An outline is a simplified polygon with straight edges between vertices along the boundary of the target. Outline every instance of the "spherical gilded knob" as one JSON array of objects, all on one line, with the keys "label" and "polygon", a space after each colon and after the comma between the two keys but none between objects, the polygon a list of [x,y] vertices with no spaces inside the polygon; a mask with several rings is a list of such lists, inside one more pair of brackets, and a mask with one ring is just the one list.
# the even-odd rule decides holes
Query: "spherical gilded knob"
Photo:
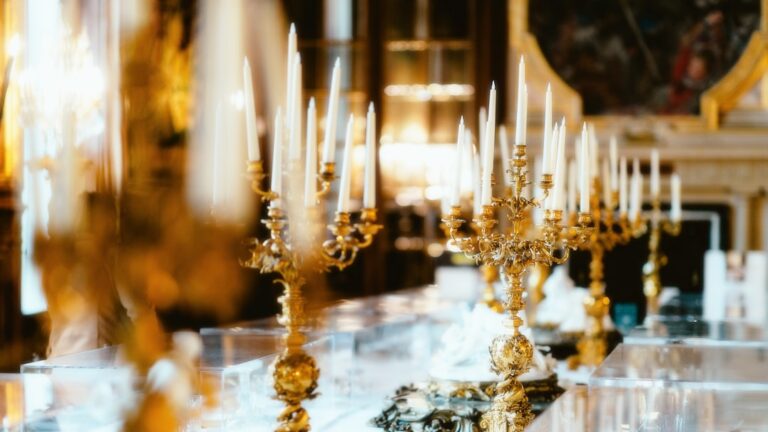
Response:
[{"label": "spherical gilded knob", "polygon": [[504,375],[510,374],[514,376],[519,376],[529,369],[532,361],[534,348],[530,341],[522,334],[516,335],[502,335],[495,337],[490,346],[491,365],[494,372]]},{"label": "spherical gilded knob", "polygon": [[585,309],[587,315],[592,317],[601,318],[607,314],[609,310],[610,306],[610,299],[606,296],[602,294],[598,294],[594,296],[588,296],[584,299],[584,303]]},{"label": "spherical gilded knob", "polygon": [[297,404],[301,401],[313,397],[316,388],[319,375],[319,370],[314,359],[303,351],[292,353],[282,354],[278,357],[273,365],[273,371],[274,387],[277,393],[279,399],[293,404]]}]

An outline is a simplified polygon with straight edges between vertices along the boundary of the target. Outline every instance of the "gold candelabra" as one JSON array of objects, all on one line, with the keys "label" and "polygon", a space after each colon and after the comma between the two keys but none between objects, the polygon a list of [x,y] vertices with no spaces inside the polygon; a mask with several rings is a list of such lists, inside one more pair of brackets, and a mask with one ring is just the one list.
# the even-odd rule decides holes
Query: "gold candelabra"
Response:
[{"label": "gold candelabra", "polygon": [[584,299],[584,304],[587,320],[583,335],[577,344],[578,355],[569,359],[569,367],[574,368],[580,364],[588,366],[597,366],[603,361],[607,353],[607,345],[604,321],[609,312],[610,300],[605,294],[604,271],[604,253],[611,250],[616,246],[626,244],[633,238],[642,235],[645,231],[645,225],[638,214],[633,223],[623,211],[616,221],[613,203],[617,202],[619,195],[618,191],[611,191],[611,203],[602,203],[599,197],[602,190],[602,181],[596,176],[592,183],[592,190],[590,196],[590,205],[594,227],[587,243],[581,245],[580,249],[589,251],[591,256],[589,278],[590,276],[589,295]]},{"label": "gold candelabra", "polygon": [[[448,228],[452,242],[469,257],[481,264],[499,269],[505,282],[507,298],[503,306],[509,313],[508,324],[513,332],[495,337],[490,347],[491,369],[504,377],[494,387],[492,405],[482,418],[481,427],[485,430],[497,432],[522,431],[532,418],[529,402],[518,377],[531,367],[534,345],[518,330],[523,323],[518,313],[524,308],[522,278],[526,269],[537,263],[548,265],[566,262],[571,250],[587,242],[591,233],[591,216],[587,213],[579,214],[576,226],[562,226],[562,210],[547,210],[539,234],[535,236],[526,236],[525,224],[530,208],[541,205],[541,200],[525,197],[523,192],[528,183],[526,146],[517,144],[507,172],[511,177],[512,193],[504,198],[493,198],[491,204],[483,206],[482,214],[476,216],[473,222],[479,229],[477,236],[461,236],[460,229],[464,222],[459,205],[452,207],[451,213],[442,220]],[[495,214],[495,209],[504,210],[511,226],[509,230],[500,231],[495,229],[499,221]],[[540,182],[546,198],[553,185],[552,174],[545,174]]]},{"label": "gold candelabra", "polygon": [[[305,432],[310,430],[309,417],[302,405],[303,400],[314,398],[320,372],[315,361],[303,348],[306,338],[301,329],[307,324],[301,288],[306,282],[303,275],[309,272],[323,272],[335,267],[341,270],[353,263],[359,250],[370,245],[374,236],[382,227],[376,223],[377,217],[376,208],[363,208],[358,222],[353,222],[351,212],[336,212],[333,222],[327,227],[331,234],[330,238],[320,243],[317,227],[317,206],[307,209],[308,216],[290,220],[277,202],[278,195],[272,191],[262,189],[261,185],[266,177],[261,161],[251,161],[248,166],[253,191],[269,204],[267,218],[261,221],[269,231],[269,237],[262,241],[256,238],[250,239],[250,257],[241,265],[267,273],[277,273],[282,277],[277,282],[283,285],[284,293],[279,299],[282,309],[278,322],[288,330],[284,337],[285,348],[272,365],[275,391],[278,399],[285,403],[286,407],[278,416],[277,432]],[[307,246],[292,245],[289,230],[290,224],[312,224],[310,230],[304,231],[311,233]],[[334,164],[326,163],[318,177],[321,186],[317,194],[318,198],[327,195],[334,177]]]},{"label": "gold candelabra", "polygon": [[679,235],[681,228],[681,222],[668,219],[662,219],[661,214],[661,204],[659,198],[655,197],[652,202],[652,209],[650,221],[649,254],[648,260],[643,267],[643,290],[647,301],[646,318],[658,314],[659,306],[659,298],[662,288],[660,276],[660,268],[667,264],[667,257],[659,250],[662,232],[675,236]]}]

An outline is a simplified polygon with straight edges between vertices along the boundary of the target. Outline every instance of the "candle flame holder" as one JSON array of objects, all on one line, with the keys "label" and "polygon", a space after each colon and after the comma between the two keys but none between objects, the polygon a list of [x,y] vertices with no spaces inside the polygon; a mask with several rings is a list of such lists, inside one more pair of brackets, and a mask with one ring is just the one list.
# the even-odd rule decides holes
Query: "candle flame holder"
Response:
[{"label": "candle flame holder", "polygon": [[[524,308],[522,278],[526,269],[538,263],[548,265],[567,262],[571,251],[588,242],[592,232],[590,213],[579,214],[576,226],[562,226],[562,210],[546,210],[543,223],[537,235],[526,235],[525,224],[531,208],[540,206],[553,186],[552,175],[544,175],[541,184],[544,196],[540,199],[524,197],[523,191],[529,183],[527,167],[526,146],[517,144],[507,174],[511,176],[512,193],[504,198],[492,198],[492,204],[483,206],[482,214],[476,216],[473,222],[479,228],[476,236],[461,236],[460,229],[465,222],[461,217],[461,207],[453,206],[450,213],[443,221],[448,228],[452,243],[477,263],[499,269],[506,289],[506,299],[503,305],[509,316],[507,324],[512,329],[511,334],[503,334],[495,337],[490,347],[491,369],[504,378],[492,388],[493,398],[491,407],[481,418],[481,427],[485,430],[499,432],[522,431],[532,419],[531,406],[518,378],[531,367],[534,345],[518,330],[523,323],[518,313]],[[508,231],[495,229],[499,221],[495,214],[497,209],[505,212],[511,226]]]},{"label": "candle flame holder", "polygon": [[[578,354],[568,359],[570,369],[575,369],[578,365],[597,366],[602,362],[607,354],[607,339],[603,321],[610,311],[610,300],[605,294],[604,271],[604,253],[611,250],[616,246],[626,244],[633,238],[641,236],[645,231],[645,225],[639,216],[631,223],[625,212],[620,214],[617,221],[615,217],[614,207],[608,203],[601,203],[600,196],[602,189],[602,180],[596,176],[592,183],[592,188],[590,196],[590,205],[594,227],[588,242],[581,245],[580,250],[589,251],[591,256],[589,278],[590,276],[589,294],[584,301],[584,306],[587,318],[587,323],[582,336],[577,345]],[[619,197],[618,191],[611,191],[612,203],[617,202]]]},{"label": "candle flame holder", "polygon": [[318,175],[318,179],[320,183],[320,188],[317,194],[318,199],[327,195],[331,189],[332,182],[336,179],[335,172],[335,162],[325,162],[321,171]]},{"label": "candle flame holder", "polygon": [[652,211],[650,221],[647,223],[650,229],[648,261],[643,265],[643,289],[647,304],[646,315],[646,319],[651,316],[658,314],[659,308],[659,298],[662,288],[660,274],[660,269],[667,264],[668,260],[666,256],[660,250],[660,244],[662,232],[675,237],[681,233],[681,222],[672,220],[667,218],[662,219],[661,206],[660,199],[657,197],[652,200]]},{"label": "candle flame holder", "polygon": [[[249,239],[250,257],[240,264],[244,267],[256,269],[263,273],[277,273],[282,277],[276,281],[283,286],[284,293],[278,300],[282,308],[277,321],[286,328],[285,347],[272,366],[276,398],[282,401],[286,406],[277,418],[278,422],[277,432],[306,432],[310,430],[310,417],[302,405],[303,401],[314,398],[320,372],[315,360],[303,348],[306,338],[302,331],[307,323],[304,307],[305,303],[301,290],[306,281],[303,275],[309,272],[321,273],[335,267],[342,270],[353,263],[359,250],[372,244],[374,237],[382,227],[376,223],[377,216],[374,208],[363,208],[359,222],[354,222],[350,212],[336,212],[333,223],[327,226],[333,238],[320,243],[320,230],[310,228],[309,247],[301,248],[291,243],[290,228],[292,223],[315,223],[317,217],[306,217],[299,221],[290,221],[286,214],[274,201],[280,198],[276,193],[262,189],[261,185],[266,177],[260,162],[250,162],[248,171],[251,177],[253,191],[265,201],[270,202],[266,218],[261,221],[269,231],[269,237],[263,240],[256,238]],[[326,164],[318,179],[322,187],[317,194],[318,198],[327,195],[334,176],[333,164]],[[317,213],[317,206],[307,209],[307,213]]]}]

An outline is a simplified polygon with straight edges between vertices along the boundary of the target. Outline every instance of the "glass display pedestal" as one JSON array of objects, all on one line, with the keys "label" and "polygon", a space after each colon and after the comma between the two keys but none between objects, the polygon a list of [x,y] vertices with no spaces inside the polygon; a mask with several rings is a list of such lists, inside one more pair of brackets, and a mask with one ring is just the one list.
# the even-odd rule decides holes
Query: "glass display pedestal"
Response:
[{"label": "glass display pedestal", "polygon": [[768,401],[768,347],[743,346],[669,345],[646,344],[642,345],[623,345],[618,347],[592,375],[587,386],[578,386],[568,391],[535,421],[528,430],[537,432],[570,431],[578,432],[653,431],[698,432],[733,431],[768,431],[768,417],[765,413]]}]

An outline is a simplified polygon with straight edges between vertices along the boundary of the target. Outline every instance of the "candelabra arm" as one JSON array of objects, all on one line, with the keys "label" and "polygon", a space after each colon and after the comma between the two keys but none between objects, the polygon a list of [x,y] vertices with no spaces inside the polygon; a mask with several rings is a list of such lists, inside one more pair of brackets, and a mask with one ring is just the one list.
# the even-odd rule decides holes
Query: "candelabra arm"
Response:
[{"label": "candelabra arm", "polygon": [[682,225],[680,221],[670,221],[666,220],[660,225],[665,233],[671,236],[677,236],[680,234]]},{"label": "candelabra arm", "polygon": [[373,208],[364,208],[361,212],[361,217],[360,222],[354,225],[356,232],[363,238],[357,242],[357,249],[361,249],[369,247],[372,243],[374,236],[384,227],[381,225],[376,223],[377,219],[377,209]]},{"label": "candelabra arm", "polygon": [[326,265],[343,269],[352,264],[360,250],[371,245],[374,237],[383,227],[376,223],[377,216],[375,208],[366,208],[362,210],[360,222],[352,224],[350,212],[337,212],[333,223],[328,226],[333,238],[324,243],[322,249]]},{"label": "candelabra arm", "polygon": [[267,176],[264,172],[263,167],[263,162],[260,160],[248,161],[247,172],[251,180],[251,189],[265,202],[272,201],[278,198],[277,194],[272,191],[262,189],[262,184]]},{"label": "candelabra arm", "polygon": [[479,259],[477,255],[477,237],[465,236],[460,236],[460,229],[464,222],[461,218],[461,208],[458,206],[453,206],[450,213],[442,218],[442,225],[447,233],[447,236],[452,243],[468,257],[477,261]]}]

